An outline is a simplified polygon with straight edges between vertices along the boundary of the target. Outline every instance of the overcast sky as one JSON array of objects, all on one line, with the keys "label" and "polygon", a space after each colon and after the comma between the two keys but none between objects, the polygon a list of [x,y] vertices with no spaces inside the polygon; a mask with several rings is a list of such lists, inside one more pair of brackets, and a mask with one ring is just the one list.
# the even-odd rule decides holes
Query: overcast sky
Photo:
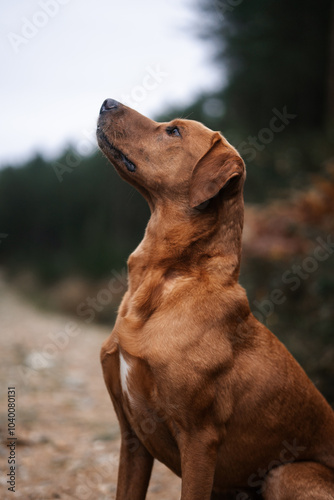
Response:
[{"label": "overcast sky", "polygon": [[212,57],[210,45],[196,38],[193,27],[200,19],[194,6],[195,0],[181,0],[174,2],[163,0],[96,0],[92,1],[66,0],[16,0],[12,2],[0,2],[1,35],[0,55],[2,70],[0,104],[0,165],[24,161],[38,151],[52,158],[71,142],[80,152],[91,152],[94,147],[94,132],[99,108],[104,98],[111,97],[126,103],[151,117],[164,110],[173,104],[187,105],[203,90],[213,89],[219,82],[218,74],[211,63]]}]

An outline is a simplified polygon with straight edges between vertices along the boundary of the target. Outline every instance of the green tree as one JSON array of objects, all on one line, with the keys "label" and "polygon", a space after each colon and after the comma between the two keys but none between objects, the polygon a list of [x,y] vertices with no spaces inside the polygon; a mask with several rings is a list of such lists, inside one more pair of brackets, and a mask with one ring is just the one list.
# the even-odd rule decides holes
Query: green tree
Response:
[{"label": "green tree", "polygon": [[[82,158],[75,168],[69,166],[69,158],[76,155],[72,150],[68,150],[53,163],[48,163],[38,156],[20,168],[6,168],[0,172],[0,233],[8,235],[1,245],[0,250],[1,262],[13,272],[29,269],[36,273],[43,281],[49,283],[70,275],[81,275],[91,278],[98,278],[109,275],[112,269],[123,267],[128,254],[136,247],[143,233],[148,213],[145,202],[135,190],[121,179],[100,152],[90,157]],[[64,166],[62,175],[57,177],[55,170],[56,165]]]},{"label": "green tree", "polygon": [[273,106],[279,109],[285,106],[299,117],[293,125],[303,128],[324,128],[327,116],[328,95],[327,91],[330,63],[330,44],[332,9],[332,0],[319,0],[316,4],[310,0],[281,1],[271,0],[254,0],[250,2],[234,0],[209,0],[198,5],[205,21],[199,29],[200,35],[211,41],[215,48],[216,61],[224,77],[226,71],[228,82],[222,93],[225,105],[225,120],[237,128],[241,125],[248,130],[263,127],[271,115]]}]

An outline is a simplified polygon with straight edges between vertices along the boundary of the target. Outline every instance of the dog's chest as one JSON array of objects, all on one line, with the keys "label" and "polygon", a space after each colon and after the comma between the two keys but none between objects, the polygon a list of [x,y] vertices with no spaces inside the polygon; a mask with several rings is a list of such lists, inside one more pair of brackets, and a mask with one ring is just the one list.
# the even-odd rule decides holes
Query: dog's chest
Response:
[{"label": "dog's chest", "polygon": [[119,354],[120,370],[120,381],[123,394],[124,394],[128,397],[129,401],[133,404],[134,400],[130,393],[129,386],[129,380],[131,376],[131,368],[132,368],[130,360],[125,358],[121,351]]},{"label": "dog's chest", "polygon": [[177,473],[179,473],[179,462],[177,446],[170,428],[170,416],[164,401],[160,401],[158,390],[156,386],[152,371],[148,364],[143,360],[136,358],[119,349],[119,378],[122,395],[121,400],[122,407],[128,421],[138,437],[145,445],[152,455],[165,464]]},{"label": "dog's chest", "polygon": [[123,403],[133,415],[139,410],[143,411],[150,402],[154,385],[154,381],[149,367],[145,361],[139,358],[132,356],[123,350],[119,348],[119,378],[121,389]]}]

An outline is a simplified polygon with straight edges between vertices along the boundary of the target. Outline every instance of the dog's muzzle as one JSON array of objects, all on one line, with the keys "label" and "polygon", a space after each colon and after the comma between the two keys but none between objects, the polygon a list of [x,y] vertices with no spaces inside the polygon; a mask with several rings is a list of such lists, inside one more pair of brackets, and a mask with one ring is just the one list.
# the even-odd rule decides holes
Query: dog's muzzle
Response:
[{"label": "dog's muzzle", "polygon": [[136,170],[136,165],[129,160],[125,154],[117,148],[115,146],[108,138],[104,130],[105,119],[106,117],[108,122],[108,116],[102,117],[104,114],[111,112],[115,112],[122,106],[119,102],[113,99],[107,98],[103,103],[100,109],[100,117],[98,121],[97,130],[97,134],[99,145],[103,149],[102,143],[106,146],[111,154],[112,158],[121,162],[126,167],[129,172],[134,173]]}]

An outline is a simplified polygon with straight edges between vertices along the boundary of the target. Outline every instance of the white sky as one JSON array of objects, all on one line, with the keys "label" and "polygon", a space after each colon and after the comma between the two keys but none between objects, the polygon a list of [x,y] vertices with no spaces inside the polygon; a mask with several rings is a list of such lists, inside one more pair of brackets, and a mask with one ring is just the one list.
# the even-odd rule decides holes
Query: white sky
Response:
[{"label": "white sky", "polygon": [[38,151],[50,157],[60,153],[67,144],[71,143],[81,152],[93,150],[95,125],[100,106],[105,98],[111,97],[128,104],[151,117],[175,104],[187,106],[201,90],[214,89],[219,83],[218,73],[211,64],[212,56],[210,45],[196,38],[193,28],[196,20],[200,23],[200,17],[194,6],[195,0],[181,0],[173,2],[165,0],[96,0],[92,1],[66,0],[17,0],[10,2],[0,2],[0,62],[2,71],[0,101],[0,165],[25,161]]}]

